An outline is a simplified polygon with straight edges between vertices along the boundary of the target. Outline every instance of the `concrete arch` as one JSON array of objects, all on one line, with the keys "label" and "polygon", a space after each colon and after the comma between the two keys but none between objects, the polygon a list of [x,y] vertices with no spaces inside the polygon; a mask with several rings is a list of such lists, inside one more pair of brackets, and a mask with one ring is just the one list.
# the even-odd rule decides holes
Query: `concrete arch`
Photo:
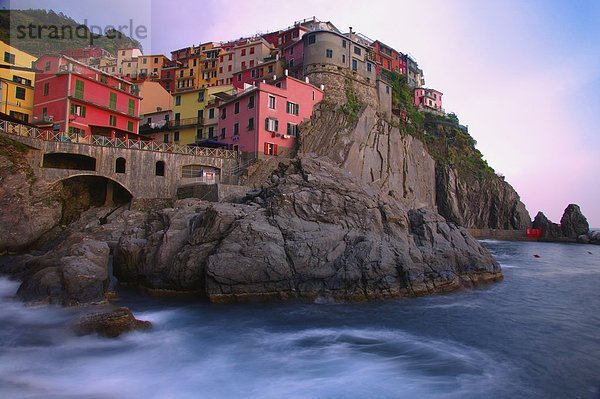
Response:
[{"label": "concrete arch", "polygon": [[112,183],[120,187],[128,193],[132,198],[137,198],[134,192],[122,182],[120,182],[112,177],[97,173],[87,173],[84,171],[77,171],[79,172],[69,174],[64,176],[55,176],[49,180],[48,178],[48,183],[53,186],[71,179],[78,177],[94,177],[101,178]]}]

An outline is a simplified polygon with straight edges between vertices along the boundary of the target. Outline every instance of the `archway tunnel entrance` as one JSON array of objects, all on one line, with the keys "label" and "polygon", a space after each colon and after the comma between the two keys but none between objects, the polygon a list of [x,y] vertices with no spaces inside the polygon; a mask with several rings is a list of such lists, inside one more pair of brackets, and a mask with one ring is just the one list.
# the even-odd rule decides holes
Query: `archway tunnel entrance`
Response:
[{"label": "archway tunnel entrance", "polygon": [[66,169],[73,170],[96,171],[96,159],[85,155],[66,153],[47,153],[43,155],[42,168]]},{"label": "archway tunnel entrance", "polygon": [[132,199],[132,195],[128,190],[118,183],[110,179],[100,176],[93,176],[79,175],[62,180],[57,185],[63,205],[61,224],[67,225],[77,220],[83,212],[95,207],[104,207],[115,208],[128,205]]}]

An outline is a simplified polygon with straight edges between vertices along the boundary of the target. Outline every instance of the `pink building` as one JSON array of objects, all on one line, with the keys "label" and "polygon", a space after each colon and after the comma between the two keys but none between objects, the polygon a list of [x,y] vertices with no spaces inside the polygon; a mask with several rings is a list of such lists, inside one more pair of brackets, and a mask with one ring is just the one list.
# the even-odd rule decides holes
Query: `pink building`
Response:
[{"label": "pink building", "polygon": [[414,103],[419,110],[431,112],[440,114],[444,114],[444,110],[442,106],[442,99],[443,93],[433,89],[423,88],[415,88],[414,91]]},{"label": "pink building", "polygon": [[248,156],[261,158],[278,155],[291,150],[294,146],[300,124],[311,117],[315,105],[323,99],[323,91],[309,84],[288,76],[284,76],[276,80],[266,83],[260,82],[255,86],[251,86],[219,105],[219,118],[217,134],[219,141],[236,147]]},{"label": "pink building", "polygon": [[275,59],[260,63],[254,67],[243,70],[235,74],[233,81],[234,88],[239,89],[243,89],[248,85],[253,85],[259,81],[271,79],[275,77],[283,75],[283,68],[281,62],[276,59]]},{"label": "pink building", "polygon": [[71,133],[86,138],[92,135],[101,135],[111,137],[138,138],[140,98],[131,83],[86,65],[66,56],[44,55],[36,61],[36,84],[34,90],[34,104],[33,115],[35,120],[41,123],[52,122],[54,130]]},{"label": "pink building", "polygon": [[289,71],[289,75],[301,79],[303,74],[304,45],[304,40],[300,40],[287,45],[282,48],[282,59],[284,60],[286,67]]}]

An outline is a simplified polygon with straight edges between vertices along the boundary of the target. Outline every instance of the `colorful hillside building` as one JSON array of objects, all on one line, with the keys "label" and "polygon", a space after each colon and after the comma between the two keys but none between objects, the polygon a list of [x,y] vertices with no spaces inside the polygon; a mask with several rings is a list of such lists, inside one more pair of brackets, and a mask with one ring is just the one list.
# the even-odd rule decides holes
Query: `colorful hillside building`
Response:
[{"label": "colorful hillside building", "polygon": [[33,116],[35,121],[52,121],[54,130],[76,134],[80,138],[87,138],[90,134],[110,137],[131,138],[138,138],[140,99],[131,83],[65,56],[46,55],[39,58],[35,63],[36,73],[36,84],[34,92]]},{"label": "colorful hillside building", "polygon": [[288,76],[284,76],[277,79],[265,82],[261,81],[254,86],[248,86],[234,96],[219,104],[218,141],[229,145],[245,154],[249,158],[262,158],[280,155],[291,150],[294,146],[299,133],[299,125],[311,117],[315,105],[323,99],[323,91],[306,82]]},{"label": "colorful hillside building", "polygon": [[34,98],[34,90],[35,74],[33,68],[33,64],[36,59],[36,57],[15,48],[4,42],[0,41],[0,74],[0,112],[27,123],[32,121]]},{"label": "colorful hillside building", "polygon": [[425,88],[415,88],[414,91],[414,104],[419,110],[444,115],[444,110],[442,106],[442,99],[443,93],[433,89]]}]

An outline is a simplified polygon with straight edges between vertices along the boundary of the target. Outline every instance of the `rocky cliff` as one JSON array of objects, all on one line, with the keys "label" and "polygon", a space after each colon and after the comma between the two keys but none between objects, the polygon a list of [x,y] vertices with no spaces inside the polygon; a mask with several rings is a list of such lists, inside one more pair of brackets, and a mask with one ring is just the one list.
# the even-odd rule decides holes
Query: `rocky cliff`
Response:
[{"label": "rocky cliff", "polygon": [[362,300],[417,295],[446,291],[503,278],[498,264],[465,230],[447,223],[438,214],[426,209],[411,209],[386,194],[381,194],[322,158],[304,157],[281,165],[272,177],[270,185],[249,195],[244,204],[210,204],[196,200],[181,200],[174,207],[151,214],[142,225],[124,231],[115,252],[114,266],[117,277],[123,281],[154,289],[192,292],[216,302],[298,298],[314,299],[319,297],[343,300]]}]

